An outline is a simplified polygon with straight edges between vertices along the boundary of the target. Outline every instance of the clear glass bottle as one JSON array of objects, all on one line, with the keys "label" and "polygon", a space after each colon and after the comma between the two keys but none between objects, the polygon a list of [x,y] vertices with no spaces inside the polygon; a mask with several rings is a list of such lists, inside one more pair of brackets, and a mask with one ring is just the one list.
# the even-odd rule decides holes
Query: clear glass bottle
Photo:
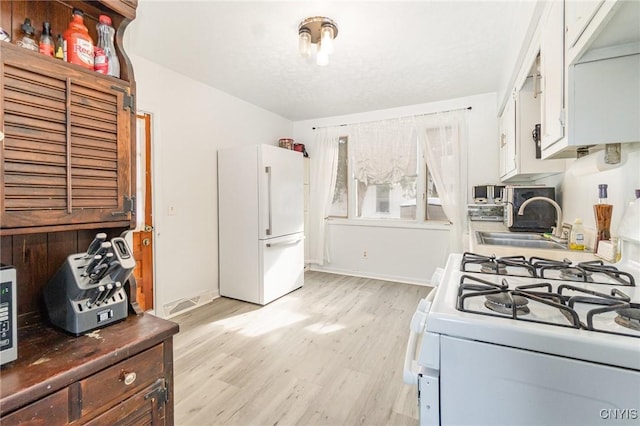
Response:
[{"label": "clear glass bottle", "polygon": [[119,78],[120,76],[120,65],[114,44],[114,40],[115,30],[112,26],[112,22],[110,17],[106,15],[99,15],[99,22],[96,27],[98,35],[98,41],[97,46],[103,50],[107,58],[108,66],[107,74]]},{"label": "clear glass bottle", "polygon": [[599,199],[599,203],[594,205],[594,212],[596,223],[596,243],[594,249],[597,253],[597,248],[600,241],[611,239],[610,229],[613,205],[607,203],[608,193],[607,195],[608,184],[598,184],[599,193],[598,197]]},{"label": "clear glass bottle", "polygon": [[39,46],[35,39],[34,40],[35,28],[32,26],[30,18],[25,18],[25,20],[21,27],[23,34],[21,38],[17,40],[16,45],[39,53]]}]

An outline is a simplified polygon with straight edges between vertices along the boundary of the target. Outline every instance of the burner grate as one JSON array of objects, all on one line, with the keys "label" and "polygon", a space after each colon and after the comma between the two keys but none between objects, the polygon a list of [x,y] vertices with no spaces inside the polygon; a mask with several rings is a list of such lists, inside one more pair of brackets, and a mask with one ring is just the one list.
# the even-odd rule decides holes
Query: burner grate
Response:
[{"label": "burner grate", "polygon": [[[615,287],[607,294],[569,284],[560,284],[554,293],[551,283],[545,282],[523,285],[510,289],[507,279],[503,278],[499,284],[484,280],[475,276],[463,274],[460,279],[458,290],[456,309],[465,312],[529,322],[587,330],[640,338],[637,334],[616,331],[596,326],[594,319],[601,315],[613,313],[618,315],[613,322],[630,330],[640,331],[640,304],[631,303],[629,296]],[[536,302],[558,310],[569,323],[559,321],[553,322],[540,319],[529,318],[528,315],[535,310],[530,302]],[[576,308],[578,304],[588,306],[587,310],[580,310],[585,320],[581,320]],[[483,298],[483,305],[469,303],[477,298]]]},{"label": "burner grate", "polygon": [[618,269],[612,265],[607,265],[601,260],[573,264],[568,258],[561,261],[538,257],[510,256],[497,258],[495,255],[489,256],[465,252],[462,259],[460,270],[467,273],[480,273],[498,275],[540,278],[548,280],[559,280],[609,285],[635,286],[635,278],[629,273]]},{"label": "burner grate", "polygon": [[[640,337],[633,334],[598,328],[594,327],[594,317],[612,312],[616,312],[620,316],[619,311],[640,307],[638,304],[631,303],[629,296],[615,288],[611,290],[610,294],[606,294],[587,289],[577,287],[567,284],[563,284],[558,287],[558,294],[562,295],[570,291],[578,294],[572,296],[564,295],[567,300],[568,306],[572,308],[578,303],[583,303],[598,306],[589,310],[586,315],[587,323],[582,326],[588,330],[612,334],[635,337]],[[614,322],[625,327],[630,329],[634,328],[623,324],[616,318]]]},{"label": "burner grate", "polygon": [[475,272],[499,275],[521,276],[536,277],[536,268],[523,256],[511,256],[498,258],[495,256],[488,256],[465,252],[461,262],[461,271],[471,273]]},{"label": "burner grate", "polygon": [[[503,278],[501,284],[496,284],[470,275],[461,275],[456,309],[460,311],[498,317],[573,328],[582,328],[577,313],[566,305],[564,299],[556,293],[531,291],[535,288],[547,288],[550,292],[551,286],[547,283],[541,283],[518,287],[514,290],[510,290],[507,280]],[[530,312],[530,308],[525,308],[529,301],[533,301],[553,307],[565,313],[565,317],[569,320],[570,324],[564,324],[536,319],[531,319],[524,317]],[[468,306],[467,301],[478,297],[485,297],[491,306],[483,305],[488,307],[490,311],[484,311],[473,309]]]},{"label": "burner grate", "polygon": [[596,261],[582,262],[577,265],[586,271],[593,273],[599,273],[604,274],[609,277],[617,281],[622,285],[629,286],[635,286],[635,280],[633,276],[629,273],[620,270],[612,265],[605,265],[603,261],[599,260],[594,260]]},{"label": "burner grate", "polygon": [[620,309],[615,312],[619,315],[613,320],[618,324],[622,326],[633,330],[640,331],[640,304],[631,304],[631,307]]}]

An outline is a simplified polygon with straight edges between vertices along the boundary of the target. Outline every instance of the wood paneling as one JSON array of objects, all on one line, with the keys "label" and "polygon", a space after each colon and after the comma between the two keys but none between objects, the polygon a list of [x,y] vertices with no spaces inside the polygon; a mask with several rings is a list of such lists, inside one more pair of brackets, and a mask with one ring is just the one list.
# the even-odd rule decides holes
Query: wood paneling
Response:
[{"label": "wood paneling", "polygon": [[11,23],[11,14],[12,16],[11,6],[12,6],[10,2],[0,1],[0,25],[3,29],[9,33],[11,33],[12,24]]},{"label": "wood paneling", "polygon": [[49,279],[53,276],[69,255],[85,251],[97,232],[106,232],[109,239],[118,236],[127,228],[114,228],[99,230],[85,230],[5,236],[1,236],[0,259],[3,264],[16,266],[18,284],[17,301],[18,324],[20,328],[40,321],[47,317],[42,297],[42,292]]},{"label": "wood paneling", "polygon": [[31,323],[34,315],[43,311],[42,289],[49,277],[48,272],[47,258],[48,254],[47,245],[47,234],[31,234],[29,235],[20,235],[14,237],[12,247],[13,255],[12,263],[16,267],[17,275],[17,301],[18,308],[17,312],[19,316],[19,327]]}]

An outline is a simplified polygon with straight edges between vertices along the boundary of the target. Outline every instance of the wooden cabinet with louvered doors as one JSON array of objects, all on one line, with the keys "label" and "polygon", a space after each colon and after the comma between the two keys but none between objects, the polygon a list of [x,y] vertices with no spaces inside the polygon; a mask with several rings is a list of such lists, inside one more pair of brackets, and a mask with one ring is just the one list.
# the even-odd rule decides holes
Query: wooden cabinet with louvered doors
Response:
[{"label": "wooden cabinet with louvered doors", "polygon": [[131,130],[132,104],[129,87],[126,82],[68,66],[53,59],[4,43],[0,43],[1,74],[0,99],[3,113],[0,122],[6,135],[2,147],[2,172],[0,208],[3,233],[12,228],[17,232],[22,228],[47,227],[51,229],[66,229],[83,224],[98,226],[129,226],[132,219],[131,184]]}]

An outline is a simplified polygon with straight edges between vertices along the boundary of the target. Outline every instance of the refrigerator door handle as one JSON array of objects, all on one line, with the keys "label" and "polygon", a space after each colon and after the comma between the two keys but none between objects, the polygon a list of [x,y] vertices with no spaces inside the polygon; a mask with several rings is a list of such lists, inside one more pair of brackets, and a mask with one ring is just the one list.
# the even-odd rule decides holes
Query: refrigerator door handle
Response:
[{"label": "refrigerator door handle", "polygon": [[271,247],[283,245],[288,245],[297,243],[300,241],[304,240],[305,238],[306,237],[302,236],[295,239],[273,243],[268,243],[267,242],[266,247],[270,248]]},{"label": "refrigerator door handle", "polygon": [[271,199],[272,199],[271,168],[270,166],[265,166],[265,173],[267,173],[267,205],[268,223],[268,227],[265,231],[266,235],[272,235],[272,214]]}]

